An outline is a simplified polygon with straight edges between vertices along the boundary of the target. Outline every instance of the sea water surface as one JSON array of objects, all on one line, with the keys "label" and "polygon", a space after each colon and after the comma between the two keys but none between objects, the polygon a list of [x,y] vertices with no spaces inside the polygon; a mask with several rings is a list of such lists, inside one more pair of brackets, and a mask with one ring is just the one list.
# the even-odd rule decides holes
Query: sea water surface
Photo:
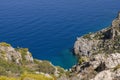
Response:
[{"label": "sea water surface", "polygon": [[67,69],[73,66],[76,62],[77,61],[75,56],[73,56],[71,51],[70,51],[73,47],[76,37],[81,36],[84,34],[97,31],[110,25],[112,20],[116,17],[118,11],[120,11],[120,0],[0,0],[0,42],[5,41],[3,42],[7,42],[11,44],[15,47],[27,47],[31,51],[34,58],[42,59],[43,60],[47,60],[51,61],[54,65],[57,65],[63,67]]}]

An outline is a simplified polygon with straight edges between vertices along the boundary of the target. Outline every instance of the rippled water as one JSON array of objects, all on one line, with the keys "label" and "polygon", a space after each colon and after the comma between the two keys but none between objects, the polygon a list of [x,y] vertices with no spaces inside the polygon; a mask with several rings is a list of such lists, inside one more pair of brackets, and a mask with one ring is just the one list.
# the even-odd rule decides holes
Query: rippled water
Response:
[{"label": "rippled water", "polygon": [[61,66],[65,68],[69,68],[74,64],[76,63],[76,59],[69,50],[72,48],[77,36],[80,36],[87,33],[91,31],[96,31],[101,29],[109,25],[116,15],[119,10],[120,12],[120,0],[0,0],[0,41],[5,41],[11,44],[15,47],[19,46],[20,47],[28,47],[32,53],[35,58],[46,60],[50,60],[53,64]]}]

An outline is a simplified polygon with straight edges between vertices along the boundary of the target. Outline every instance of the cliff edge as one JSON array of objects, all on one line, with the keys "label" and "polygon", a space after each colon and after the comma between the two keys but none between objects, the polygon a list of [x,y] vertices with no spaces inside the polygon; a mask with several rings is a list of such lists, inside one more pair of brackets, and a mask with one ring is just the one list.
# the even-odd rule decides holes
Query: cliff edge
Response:
[{"label": "cliff edge", "polygon": [[74,45],[74,52],[79,58],[78,64],[75,65],[71,70],[71,76],[70,80],[120,80],[120,13],[118,13],[118,16],[113,20],[111,25],[108,27],[95,33],[90,33],[78,38]]},{"label": "cliff edge", "polygon": [[58,66],[54,66],[51,62],[44,60],[40,60],[33,58],[31,53],[29,52],[28,48],[13,48],[10,44],[3,42],[1,42],[0,45],[0,80],[56,80],[54,79],[60,76],[65,74],[67,72],[64,69]]},{"label": "cliff edge", "polygon": [[119,13],[116,19],[113,20],[111,26],[95,33],[90,33],[78,38],[77,39],[77,40],[74,45],[74,52],[76,55],[83,56],[90,56],[94,54],[101,53],[106,53],[110,54],[111,53],[120,52],[119,48],[120,50],[120,13]]},{"label": "cliff edge", "polygon": [[74,54],[79,57],[77,58],[79,59],[77,64],[73,66],[70,70],[66,71],[62,68],[61,67],[52,65],[49,61],[34,59],[32,56],[32,55],[27,48],[13,48],[10,44],[3,42],[0,43],[0,80],[120,80],[120,13],[118,13],[118,16],[113,20],[111,25],[108,27],[104,29],[94,33],[90,33],[78,38],[74,45]]}]

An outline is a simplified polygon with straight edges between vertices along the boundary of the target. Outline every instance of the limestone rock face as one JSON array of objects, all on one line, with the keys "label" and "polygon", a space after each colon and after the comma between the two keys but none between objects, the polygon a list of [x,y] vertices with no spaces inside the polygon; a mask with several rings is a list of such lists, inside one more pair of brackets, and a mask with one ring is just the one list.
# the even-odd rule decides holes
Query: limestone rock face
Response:
[{"label": "limestone rock face", "polygon": [[[105,64],[105,68],[109,69],[112,68],[113,68],[120,64],[120,53],[114,53],[109,55],[101,54],[96,55],[92,58],[91,59],[90,63],[94,68],[94,69],[98,67],[101,63],[104,63]],[[94,59],[94,60],[93,61],[93,59]]]},{"label": "limestone rock face", "polygon": [[[27,54],[24,54],[19,51],[11,46],[5,46],[10,44],[5,43],[0,43],[0,58],[9,62],[13,62],[17,64],[22,64],[21,61],[22,63],[24,59],[26,62],[33,62],[33,58],[28,50],[26,53]],[[4,45],[3,46],[3,44],[4,44]]]},{"label": "limestone rock face", "polygon": [[[84,55],[88,56],[86,55],[90,56],[91,55],[91,51],[92,49],[96,49],[95,46],[97,46],[98,41],[96,40],[97,41],[91,40],[90,40],[82,38],[78,38],[76,42],[75,41],[74,50],[75,54],[82,56],[83,55]],[[96,43],[96,44],[95,45],[95,43]]]},{"label": "limestone rock face", "polygon": [[7,61],[13,61],[18,64],[19,64],[22,59],[22,57],[20,53],[18,52],[12,47],[0,46],[0,58],[5,59]]},{"label": "limestone rock face", "polygon": [[112,73],[108,70],[104,71],[103,71],[96,75],[95,78],[91,79],[92,80],[113,80],[112,75]]},{"label": "limestone rock face", "polygon": [[[71,69],[71,73],[70,80],[120,80],[120,13],[119,13],[116,19],[113,20],[111,26],[95,33],[90,33],[84,36],[77,38],[77,39],[74,45],[74,52],[79,58],[79,62]],[[86,59],[87,57],[87,61]]]},{"label": "limestone rock face", "polygon": [[[71,72],[72,74],[71,80],[74,80],[73,78],[77,78],[75,80],[119,80],[120,78],[120,53],[114,53],[109,55],[103,54],[98,54],[91,57],[89,57],[89,61],[86,61],[81,64],[78,63],[77,65],[73,67]],[[75,74],[76,76],[76,77],[74,76]]]},{"label": "limestone rock face", "polygon": [[74,45],[74,52],[75,54],[80,56],[82,55],[89,56],[93,54],[96,54],[102,52],[111,53],[116,52],[120,52],[119,48],[120,50],[120,12],[118,16],[115,20],[114,19],[111,26],[95,33],[91,33],[81,37],[77,38],[77,39]]},{"label": "limestone rock face", "polygon": [[120,80],[120,69],[116,70],[118,71],[114,71],[106,70],[101,72],[96,75],[95,78],[89,80]]},{"label": "limestone rock face", "polygon": [[119,13],[117,18],[114,20],[113,19],[112,26],[112,34],[113,32],[112,36],[114,39],[116,35],[117,36],[120,35],[120,13]]},{"label": "limestone rock face", "polygon": [[[56,76],[54,77],[59,77],[60,75],[64,75],[66,71],[62,68],[58,66],[54,66],[51,62],[44,60],[33,59],[32,55],[29,51],[28,48],[14,48],[9,44],[4,42],[0,42],[0,76],[18,77],[20,77],[23,73],[24,75],[24,72],[32,74],[38,74],[39,77],[39,74],[45,75],[47,77],[52,78],[51,74],[52,75]],[[64,79],[63,77],[62,79]],[[1,74],[2,73],[4,74]]]},{"label": "limestone rock face", "polygon": [[26,61],[29,62],[33,62],[33,58],[30,52],[28,50],[27,53],[25,56]]}]

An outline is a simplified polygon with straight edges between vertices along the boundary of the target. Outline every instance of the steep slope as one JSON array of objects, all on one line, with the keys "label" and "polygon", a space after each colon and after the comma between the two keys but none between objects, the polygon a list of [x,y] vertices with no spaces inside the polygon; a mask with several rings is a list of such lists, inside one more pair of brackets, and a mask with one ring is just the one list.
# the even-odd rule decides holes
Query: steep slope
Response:
[{"label": "steep slope", "polygon": [[78,64],[73,67],[71,71],[71,76],[72,74],[71,80],[120,80],[120,14],[119,12],[117,18],[113,20],[111,26],[95,33],[90,33],[84,36],[77,38],[77,42],[76,40],[74,47],[74,52],[79,58]]},{"label": "steep slope", "polygon": [[90,33],[86,35],[76,39],[78,40],[75,42],[74,48],[74,52],[75,54],[81,56],[79,55],[84,55],[89,56],[93,54],[102,53],[109,53],[120,52],[119,48],[120,50],[120,12],[119,14],[115,20],[113,20],[112,25],[109,27],[95,33]]},{"label": "steep slope", "polygon": [[[1,42],[0,45],[0,76],[16,77],[17,80],[41,80],[39,79],[46,80],[55,80],[55,77],[58,77],[65,74],[66,71],[63,68],[59,67],[53,65],[48,61],[33,59],[32,55],[27,48],[13,48],[10,44],[3,42]],[[0,77],[0,79],[1,80],[1,78],[6,78],[3,80],[7,80],[7,77]],[[29,77],[29,79],[25,78],[28,77]],[[12,78],[10,79],[12,80]],[[22,77],[23,79],[21,79]],[[26,73],[28,74],[25,74]],[[24,75],[24,78],[23,77]],[[17,79],[18,78],[20,79]]]},{"label": "steep slope", "polygon": [[52,65],[50,62],[46,61],[38,60],[33,58],[32,55],[27,48],[13,48],[11,45],[4,42],[1,42],[0,45],[0,80],[44,80],[120,80],[120,14],[119,12],[117,18],[113,20],[111,26],[95,33],[90,33],[78,38],[74,45],[74,54],[79,57],[78,64],[74,65],[69,71],[65,71],[63,68]]},{"label": "steep slope", "polygon": [[82,37],[78,37],[77,40],[74,45],[74,54],[78,56],[79,60],[78,59],[78,64],[77,64],[70,69],[69,73],[69,77],[62,76],[57,80],[120,80],[120,14],[119,12],[117,18],[113,20],[111,26],[109,26],[109,27],[99,31],[95,33],[90,33],[83,36]]},{"label": "steep slope", "polygon": [[33,62],[33,57],[32,57],[30,52],[29,52],[27,48],[18,48],[14,49],[11,45],[4,42],[1,42],[0,45],[0,57],[1,59],[9,62],[13,62],[19,65],[21,65],[23,61],[24,62],[33,63],[34,61]]}]

